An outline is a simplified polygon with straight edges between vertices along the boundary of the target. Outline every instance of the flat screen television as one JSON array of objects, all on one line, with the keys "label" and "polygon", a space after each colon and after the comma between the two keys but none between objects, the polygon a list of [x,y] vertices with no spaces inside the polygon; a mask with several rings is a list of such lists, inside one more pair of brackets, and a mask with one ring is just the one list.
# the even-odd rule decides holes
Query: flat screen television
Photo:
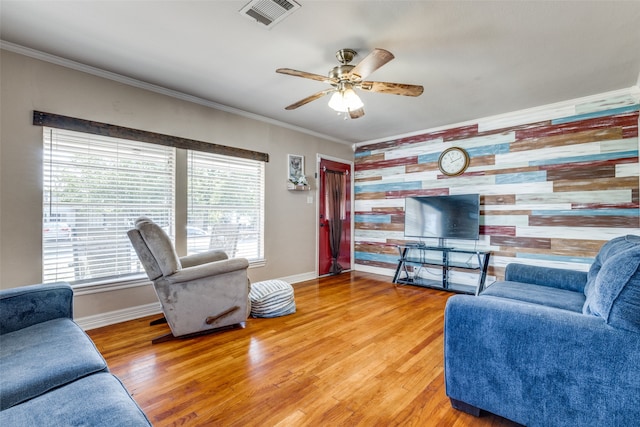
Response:
[{"label": "flat screen television", "polygon": [[479,194],[458,195],[419,197],[406,197],[405,202],[405,229],[404,233],[406,237],[427,238],[438,238],[441,245],[443,239],[479,240],[480,199]]}]

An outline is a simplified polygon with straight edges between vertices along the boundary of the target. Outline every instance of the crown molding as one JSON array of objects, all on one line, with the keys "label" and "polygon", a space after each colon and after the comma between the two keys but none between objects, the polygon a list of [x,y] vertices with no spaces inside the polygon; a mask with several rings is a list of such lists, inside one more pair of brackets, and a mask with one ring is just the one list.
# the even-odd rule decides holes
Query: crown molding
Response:
[{"label": "crown molding", "polygon": [[4,50],[85,73],[141,89],[167,96],[184,101],[248,118],[302,133],[323,139],[343,144],[350,144],[350,142],[336,138],[283,122],[239,109],[214,102],[209,100],[166,88],[139,80],[67,59],[40,51],[2,40],[0,40],[0,49]]}]

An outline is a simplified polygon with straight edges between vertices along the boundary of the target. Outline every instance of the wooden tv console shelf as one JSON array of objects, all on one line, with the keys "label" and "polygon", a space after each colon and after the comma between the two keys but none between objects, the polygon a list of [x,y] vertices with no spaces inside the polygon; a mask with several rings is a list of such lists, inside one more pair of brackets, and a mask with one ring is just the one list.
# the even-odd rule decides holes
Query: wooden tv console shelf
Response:
[{"label": "wooden tv console shelf", "polygon": [[[394,277],[393,283],[420,286],[460,293],[479,294],[484,288],[491,252],[438,246],[428,246],[421,244],[406,244],[398,246],[400,256]],[[450,272],[451,268],[475,270],[479,273],[476,286],[465,284],[450,282]],[[437,280],[423,277],[419,274],[424,266],[438,266],[442,268],[442,278]],[[467,260],[460,260],[460,258],[468,255]]]}]

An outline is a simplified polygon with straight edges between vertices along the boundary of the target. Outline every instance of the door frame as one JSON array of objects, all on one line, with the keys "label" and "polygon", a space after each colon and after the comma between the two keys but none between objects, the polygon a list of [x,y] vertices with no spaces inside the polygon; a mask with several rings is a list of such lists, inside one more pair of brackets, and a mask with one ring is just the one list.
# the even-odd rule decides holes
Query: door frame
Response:
[{"label": "door frame", "polygon": [[355,232],[354,228],[355,220],[355,194],[354,161],[340,158],[319,153],[316,153],[316,168],[315,173],[316,183],[315,198],[316,196],[315,223],[315,276],[319,277],[319,240],[320,229],[319,225],[320,205],[320,164],[321,160],[326,160],[349,164],[350,199],[351,213],[350,226],[350,263],[349,270],[353,270],[355,265],[354,260],[354,254],[355,244],[354,240]]}]

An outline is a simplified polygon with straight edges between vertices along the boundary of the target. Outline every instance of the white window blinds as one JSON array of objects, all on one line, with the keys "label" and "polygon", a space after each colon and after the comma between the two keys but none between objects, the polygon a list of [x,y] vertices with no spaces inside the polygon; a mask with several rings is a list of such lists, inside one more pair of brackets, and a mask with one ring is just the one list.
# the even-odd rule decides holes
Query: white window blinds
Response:
[{"label": "white window blinds", "polygon": [[264,162],[260,161],[190,150],[188,156],[188,195],[187,248],[189,253],[196,253],[211,249],[220,249],[225,251],[230,258],[239,257],[247,258],[252,263],[264,261]]},{"label": "white window blinds", "polygon": [[126,234],[142,211],[163,226],[173,225],[174,211],[175,149],[171,147],[44,127],[43,192],[43,280],[47,282],[64,280],[74,283],[95,282],[144,272]]}]

